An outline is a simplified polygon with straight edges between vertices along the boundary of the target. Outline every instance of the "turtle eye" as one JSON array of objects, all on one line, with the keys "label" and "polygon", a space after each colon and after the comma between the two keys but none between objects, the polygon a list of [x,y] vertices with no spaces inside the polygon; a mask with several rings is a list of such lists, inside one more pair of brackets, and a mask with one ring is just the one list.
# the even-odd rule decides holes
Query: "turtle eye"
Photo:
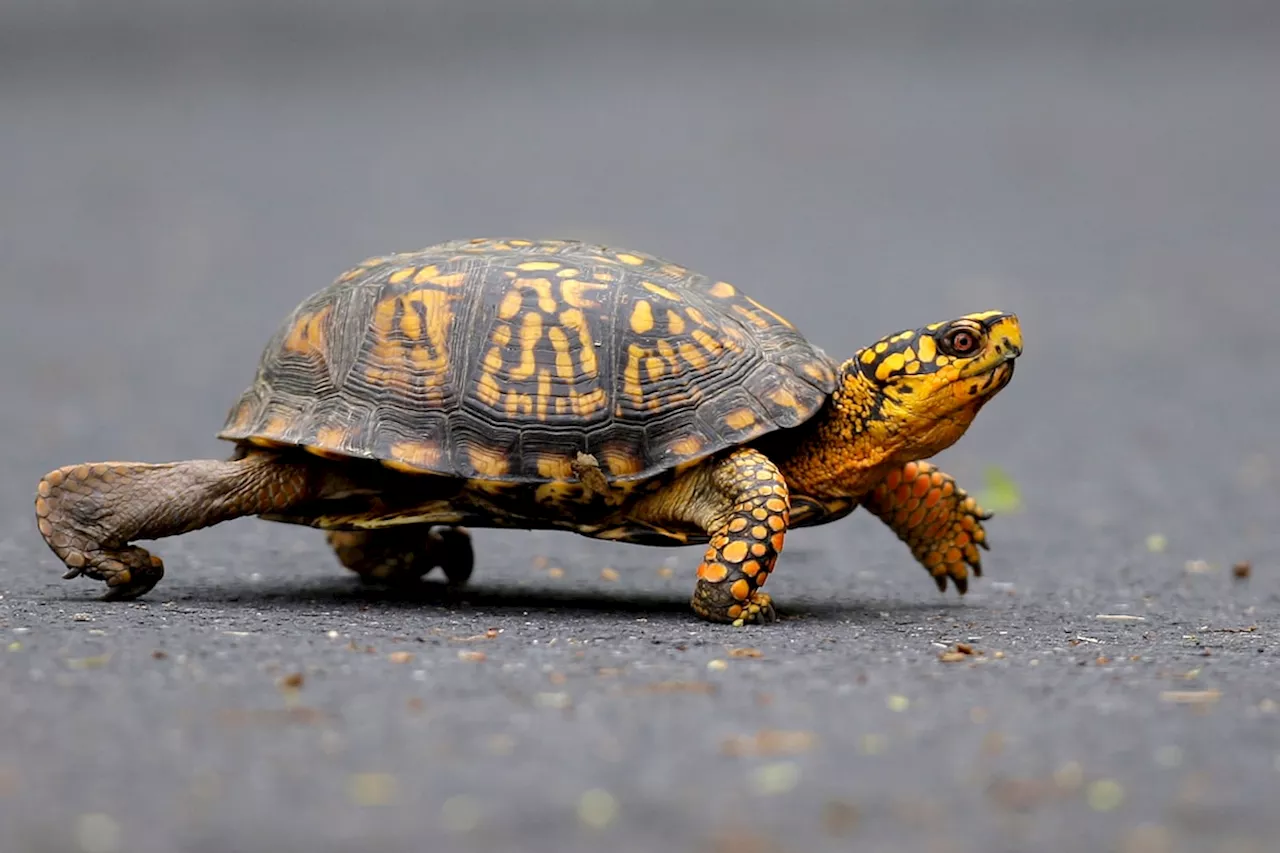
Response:
[{"label": "turtle eye", "polygon": [[948,333],[941,341],[943,351],[952,356],[966,356],[972,354],[979,348],[980,342],[978,334],[968,328],[959,328]]}]

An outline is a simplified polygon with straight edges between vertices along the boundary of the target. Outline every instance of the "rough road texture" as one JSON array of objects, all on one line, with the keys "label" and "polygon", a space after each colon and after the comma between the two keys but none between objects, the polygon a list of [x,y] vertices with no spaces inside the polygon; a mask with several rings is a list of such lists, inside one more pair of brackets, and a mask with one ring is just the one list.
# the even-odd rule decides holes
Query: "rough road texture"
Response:
[{"label": "rough road texture", "polygon": [[[154,15],[105,19],[101,4],[58,4],[0,19],[0,389],[0,850],[26,851],[721,851],[1265,851],[1280,837],[1280,571],[1279,338],[1280,32],[1264,4],[1218,4],[1198,18],[1180,4],[1078,4],[1073,16],[990,2],[975,17],[925,20],[903,13],[690,15],[593,18],[525,15],[512,25],[455,9],[437,18],[388,1],[289,16],[287,4],[136,4]],[[784,622],[739,630],[699,623],[686,609],[700,553],[603,545],[567,535],[477,533],[477,568],[466,604],[364,591],[314,532],[246,520],[156,544],[170,572],[143,603],[100,604],[100,584],[66,581],[36,532],[32,503],[38,476],[64,463],[105,459],[156,461],[224,454],[212,436],[280,317],[351,262],[373,253],[493,233],[584,236],[654,251],[742,285],[839,355],[892,330],[991,306],[1020,313],[1027,345],[1016,379],[940,463],[982,499],[992,464],[1021,486],[1022,509],[989,522],[993,549],[966,599],[940,595],[893,534],[866,515],[791,536],[770,587]],[[959,641],[976,653],[939,661]]]}]

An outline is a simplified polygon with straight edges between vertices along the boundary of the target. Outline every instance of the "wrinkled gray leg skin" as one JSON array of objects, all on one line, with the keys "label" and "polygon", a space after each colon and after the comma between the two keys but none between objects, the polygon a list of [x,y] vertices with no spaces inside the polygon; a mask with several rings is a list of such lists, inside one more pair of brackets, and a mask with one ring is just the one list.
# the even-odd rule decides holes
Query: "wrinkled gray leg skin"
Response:
[{"label": "wrinkled gray leg skin", "polygon": [[53,552],[69,568],[63,578],[70,579],[82,575],[107,583],[107,600],[130,600],[149,592],[165,574],[162,561],[130,541],[167,537],[210,526],[239,517],[287,510],[309,497],[308,469],[264,454],[252,454],[236,461],[198,460],[167,463],[107,462],[65,466],[45,475],[38,484],[35,505],[38,529]]},{"label": "wrinkled gray leg skin", "polygon": [[470,534],[465,528],[443,525],[412,524],[371,530],[349,531],[328,531],[326,538],[341,563],[358,574],[365,583],[390,586],[416,584],[433,568],[441,568],[450,587],[462,587],[469,581],[474,565],[474,555]]}]

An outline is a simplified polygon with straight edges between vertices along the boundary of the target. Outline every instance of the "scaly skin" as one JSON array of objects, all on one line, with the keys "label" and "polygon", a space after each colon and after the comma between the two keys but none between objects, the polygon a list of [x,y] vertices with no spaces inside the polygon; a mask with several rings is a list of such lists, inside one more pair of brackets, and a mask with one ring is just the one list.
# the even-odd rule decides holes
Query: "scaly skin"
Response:
[{"label": "scaly skin", "polygon": [[986,534],[981,522],[992,517],[948,475],[926,462],[909,462],[899,470],[892,471],[863,501],[862,505],[887,524],[910,549],[913,555],[932,576],[940,591],[945,591],[949,577],[960,594],[967,592],[969,569],[976,576],[981,576],[982,571],[979,547],[987,549]]},{"label": "scaly skin", "polygon": [[460,587],[466,584],[473,570],[474,558],[470,535],[464,528],[424,524],[410,524],[385,529],[353,531],[327,531],[326,538],[341,563],[356,573],[367,583],[394,586],[415,583],[435,567],[441,568],[450,586]]},{"label": "scaly skin", "polygon": [[47,474],[38,485],[35,507],[39,529],[50,547],[69,569],[64,578],[84,575],[107,583],[106,599],[129,600],[146,593],[164,576],[163,561],[129,542],[181,534],[238,517],[275,511],[294,506],[310,492],[307,468],[279,464],[264,456],[253,455],[237,461],[199,460],[161,464],[114,462],[65,466]]},{"label": "scaly skin", "polygon": [[715,488],[706,502],[716,510],[707,528],[712,538],[697,573],[698,579],[692,601],[693,611],[708,621],[739,624],[772,622],[776,617],[770,596],[760,590],[767,580],[782,549],[789,518],[789,501],[787,485],[776,466],[768,457],[754,449],[738,449],[711,469],[708,478]]}]

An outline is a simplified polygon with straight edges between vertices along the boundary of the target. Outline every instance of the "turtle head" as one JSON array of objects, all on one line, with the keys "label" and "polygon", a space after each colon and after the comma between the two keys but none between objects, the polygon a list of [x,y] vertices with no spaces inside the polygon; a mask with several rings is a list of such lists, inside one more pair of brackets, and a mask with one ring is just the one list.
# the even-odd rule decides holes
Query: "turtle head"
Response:
[{"label": "turtle head", "polygon": [[992,310],[893,334],[862,350],[844,364],[842,385],[851,403],[856,433],[890,453],[897,462],[930,457],[953,444],[962,436],[982,406],[1009,383],[1014,371],[1014,361],[1022,352],[1022,337],[1017,315]]}]

